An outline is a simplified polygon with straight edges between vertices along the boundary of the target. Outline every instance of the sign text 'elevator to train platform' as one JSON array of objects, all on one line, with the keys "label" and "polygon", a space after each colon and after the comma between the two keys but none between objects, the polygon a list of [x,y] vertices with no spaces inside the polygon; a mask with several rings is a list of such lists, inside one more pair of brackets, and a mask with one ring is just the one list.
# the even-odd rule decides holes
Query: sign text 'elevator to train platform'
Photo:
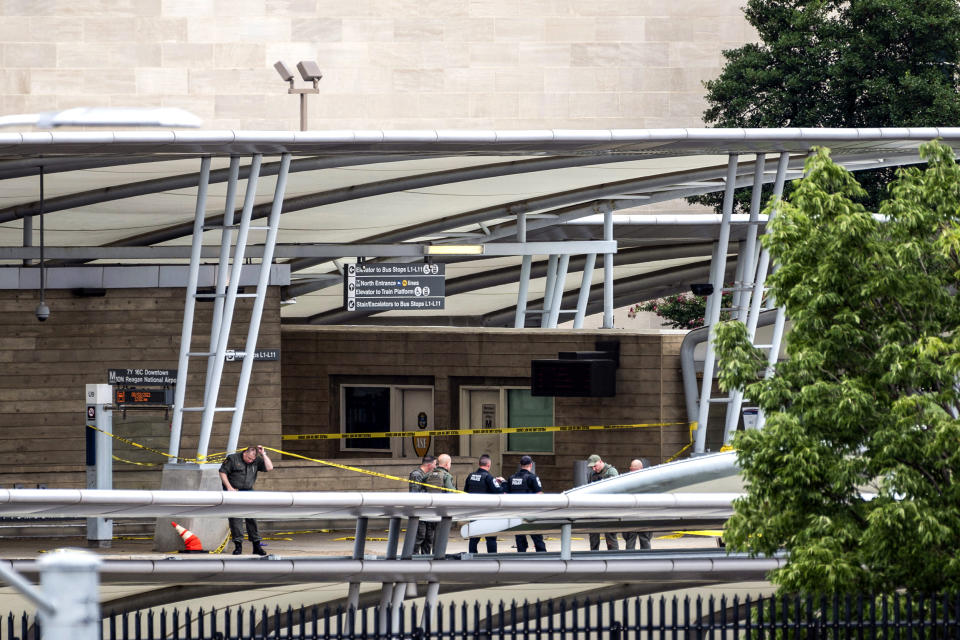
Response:
[{"label": "sign text 'elevator to train platform'", "polygon": [[426,310],[444,309],[445,293],[445,264],[413,263],[358,263],[347,265],[344,274],[344,307],[347,311]]}]

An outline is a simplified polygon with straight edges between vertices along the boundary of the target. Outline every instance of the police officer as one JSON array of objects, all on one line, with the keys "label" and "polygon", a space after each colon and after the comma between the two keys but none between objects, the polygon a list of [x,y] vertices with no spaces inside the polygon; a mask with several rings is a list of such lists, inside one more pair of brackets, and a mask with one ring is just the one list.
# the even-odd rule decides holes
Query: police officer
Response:
[{"label": "police officer", "polygon": [[[433,456],[424,455],[420,465],[409,474],[410,483],[408,487],[409,492],[420,493],[428,490],[425,484],[426,477],[436,468],[436,460]],[[428,522],[422,519],[418,523],[413,553],[430,554],[432,551],[436,522]]]},{"label": "police officer", "polygon": [[[513,494],[543,494],[541,481],[536,474],[532,472],[533,460],[529,455],[523,455],[520,461],[520,470],[511,476],[507,488],[507,492]],[[531,534],[530,537],[533,542],[536,552],[547,552],[542,534]],[[525,535],[515,535],[517,552],[526,552],[529,547]]]},{"label": "police officer", "polygon": [[[623,535],[626,549],[635,549],[639,543],[639,549],[651,549],[651,532],[624,532]],[[629,469],[631,472],[651,467],[651,465],[647,458],[639,458],[631,461]]]},{"label": "police officer", "polygon": [[[589,477],[588,482],[591,483],[619,475],[618,471],[611,465],[604,463],[599,454],[592,454],[587,461],[589,467],[593,470]],[[609,532],[604,534],[606,546],[608,550],[618,550],[618,542],[616,533]],[[600,533],[589,533],[590,550],[598,550],[600,542],[599,537]]]},{"label": "police officer", "polygon": [[[491,459],[489,455],[485,453],[479,458],[477,471],[469,475],[465,481],[464,490],[467,493],[490,494],[501,494],[505,492],[501,484],[505,480],[501,477],[495,477],[490,473]],[[497,553],[497,541],[496,536],[486,536],[486,552]],[[480,537],[473,537],[469,539],[468,549],[471,554],[477,554]]]}]

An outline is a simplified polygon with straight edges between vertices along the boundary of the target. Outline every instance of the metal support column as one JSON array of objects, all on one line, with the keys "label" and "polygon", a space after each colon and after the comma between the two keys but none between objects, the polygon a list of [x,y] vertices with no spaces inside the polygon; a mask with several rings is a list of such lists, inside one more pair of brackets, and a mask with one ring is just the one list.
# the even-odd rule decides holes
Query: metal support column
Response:
[{"label": "metal support column", "polygon": [[[354,560],[363,560],[363,558],[369,518],[360,516],[357,520],[355,531],[355,540],[352,558]],[[359,601],[360,582],[349,582],[347,602],[347,609],[358,609]]]},{"label": "metal support column", "polygon": [[[748,226],[745,247],[741,253],[743,268],[741,276],[742,281],[734,284],[740,294],[736,308],[735,320],[747,323],[752,296],[757,282],[761,281],[761,298],[762,296],[762,281],[757,274],[757,234],[761,201],[765,163],[765,153],[756,155]],[[729,392],[724,424],[723,442],[728,445],[739,422],[744,391],[735,389]]]},{"label": "metal support column", "polygon": [[[514,328],[523,328],[525,325],[526,311],[528,298],[529,284],[532,262],[532,256],[528,255],[522,256],[521,270],[519,280],[518,297],[515,317]],[[526,212],[521,212],[517,214],[517,241],[522,244],[526,244]]]},{"label": "metal support column", "polygon": [[569,523],[561,525],[561,545],[560,560],[570,560],[572,556],[571,545],[572,547],[572,524]]},{"label": "metal support column", "polygon": [[[768,353],[768,364],[764,377],[768,379],[773,375],[775,366],[778,360],[785,324],[785,311],[783,306],[777,306],[776,316],[772,338]],[[769,225],[780,209],[780,204],[790,155],[786,152],[782,152],[779,160],[774,189],[775,205],[772,209],[767,224]],[[766,272],[769,268],[770,259],[769,252],[764,248],[759,258],[758,273],[762,267],[764,274],[764,282],[766,277]],[[752,306],[747,328],[752,338],[754,336],[759,315],[759,307],[755,314]],[[765,421],[764,411],[759,410],[757,420],[757,429],[763,428]],[[768,301],[771,305],[775,303],[771,294]],[[760,285],[760,278],[758,274],[758,285]]]},{"label": "metal support column", "polygon": [[239,170],[240,158],[232,155],[230,163],[223,218],[223,226],[221,230],[221,244],[216,277],[216,285],[210,336],[210,353],[207,364],[205,384],[204,389],[209,387],[212,372],[214,368],[215,349],[216,339],[219,333],[223,315],[225,296],[228,280],[230,253],[233,238],[234,210],[237,187],[239,180]]},{"label": "metal support column", "polygon": [[[233,259],[229,283],[226,295],[223,316],[215,350],[211,344],[211,352],[215,353],[214,366],[207,389],[205,390],[201,429],[196,457],[203,463],[207,455],[215,414],[220,409],[216,406],[233,316],[246,248],[262,159],[262,154],[255,154],[252,159]],[[222,408],[227,411],[232,408]]]},{"label": "metal support column", "polygon": [[[28,248],[33,246],[33,216],[27,215],[22,218],[23,222],[22,236],[23,240],[23,247]],[[23,266],[28,266],[32,263],[32,259],[23,259],[22,262]]]},{"label": "metal support column", "polygon": [[[602,328],[609,329],[614,328],[613,307],[613,283],[614,279],[613,268],[613,253],[606,253],[603,261],[604,275],[603,298],[603,323]],[[613,214],[611,209],[608,205],[604,211],[604,222],[603,224],[605,241],[613,241]]]},{"label": "metal support column", "polygon": [[559,258],[557,254],[551,254],[548,258],[548,263],[546,281],[544,290],[543,303],[540,326],[546,328],[549,322],[549,312],[551,308],[555,282],[556,280],[557,266]]},{"label": "metal support column", "polygon": [[178,382],[176,386],[168,452],[171,457],[169,462],[176,464],[181,437],[185,391],[187,385],[189,354],[191,347],[193,325],[202,241],[206,202],[209,181],[211,157],[204,157],[201,161],[201,168],[198,189],[191,252],[191,259],[189,268],[178,363]]},{"label": "metal support column", "polygon": [[737,154],[729,154],[721,223],[718,241],[717,259],[711,264],[711,282],[713,289],[711,296],[716,298],[710,308],[709,317],[705,319],[705,326],[710,327],[710,336],[705,357],[697,428],[695,434],[694,453],[701,453],[705,452],[706,434],[709,414],[715,359],[712,327],[718,322],[722,303],[722,289],[729,243],[730,226],[737,172]]},{"label": "metal support column", "polygon": [[532,260],[532,256],[525,254],[522,258],[517,304],[515,316],[514,328],[523,328],[525,323]]},{"label": "metal support column", "polygon": [[578,329],[582,328],[587,306],[589,301],[589,298],[596,258],[596,253],[591,253],[586,256],[585,262],[582,273],[582,277],[580,290],[578,298],[576,313],[574,321],[574,329]]},{"label": "metal support column", "polygon": [[78,550],[59,550],[41,557],[37,562],[40,573],[40,584],[45,601],[38,611],[42,635],[45,640],[100,640],[102,631],[99,598],[99,569],[102,561],[96,554]]},{"label": "metal support column", "polygon": [[[452,523],[452,518],[449,516],[443,516],[435,529],[433,560],[442,560],[445,556]],[[422,626],[426,623],[427,616],[431,616],[436,609],[440,586],[440,582],[433,581],[428,583],[420,624]]]},{"label": "metal support column", "polygon": [[397,517],[391,517],[389,521],[387,543],[385,555],[385,559],[392,559],[396,557],[398,547],[399,535],[401,528],[401,518]]},{"label": "metal support column", "polygon": [[569,265],[570,254],[562,254],[559,259],[549,313],[548,323],[547,324],[548,328],[556,328],[558,324],[559,316],[561,309],[565,284]]},{"label": "metal support column", "polygon": [[248,326],[248,332],[245,350],[246,356],[242,359],[241,370],[236,395],[235,405],[227,447],[228,453],[237,449],[247,393],[252,370],[263,310],[270,280],[271,270],[291,158],[291,154],[285,152],[281,158],[270,215],[268,219],[267,234],[264,244],[255,299]]}]

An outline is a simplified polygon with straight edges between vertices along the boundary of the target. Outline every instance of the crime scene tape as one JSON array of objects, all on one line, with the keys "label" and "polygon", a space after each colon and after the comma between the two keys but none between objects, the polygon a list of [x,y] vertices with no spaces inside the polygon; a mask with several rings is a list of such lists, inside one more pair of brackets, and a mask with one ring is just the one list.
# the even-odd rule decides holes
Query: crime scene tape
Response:
[{"label": "crime scene tape", "polygon": [[593,431],[648,428],[682,425],[691,425],[692,432],[697,424],[684,421],[669,422],[622,424],[600,425],[551,426],[521,427],[481,428],[447,429],[416,431],[394,431],[343,433],[322,433],[287,435],[282,436],[282,440],[328,440],[407,437],[420,436],[449,436],[495,434],[535,433],[556,432]]},{"label": "crime scene tape", "polygon": [[367,470],[351,466],[313,458],[265,446],[264,449],[278,453],[285,456],[289,456],[326,465],[345,470],[357,472],[376,477],[392,480],[428,487],[450,493],[466,493],[460,490],[441,487],[427,483],[420,482],[387,474]]},{"label": "crime scene tape", "polygon": [[[186,462],[199,462],[197,463],[207,462],[224,457],[231,452],[225,452],[211,454],[202,459],[194,458],[186,458],[179,456],[174,456],[167,453],[138,443],[118,435],[106,432],[91,424],[87,424],[86,427],[109,436],[119,441],[139,449],[147,451],[169,458],[177,458]],[[139,463],[112,456],[116,459],[126,463],[144,466],[153,466],[143,463]]]},{"label": "crime scene tape", "polygon": [[[423,486],[449,493],[464,493],[463,491],[441,487],[430,484],[350,466],[305,456],[265,446],[264,449],[283,455],[297,458],[345,470],[396,481]],[[138,443],[118,435],[109,433],[89,424],[87,427],[110,436],[115,439],[137,448],[169,458],[175,457],[167,453]],[[178,457],[182,461],[202,463],[226,456],[230,452],[223,452],[209,455],[204,459]],[[147,463],[138,463],[114,457],[123,462],[143,466],[154,466]]]},{"label": "crime scene tape", "polygon": [[[692,446],[697,422],[667,422],[665,423],[644,423],[625,425],[598,425],[539,427],[523,427],[480,429],[470,429],[431,431],[429,435],[462,435],[492,433],[515,433],[557,431],[579,431],[657,427],[690,424],[690,442],[667,461],[672,461]],[[442,487],[409,479],[315,458],[265,446],[264,449],[283,455],[362,474],[385,479],[423,486],[449,493],[465,493],[464,491]],[[175,457],[167,453],[135,442],[117,435],[108,433],[88,423],[87,427],[137,448],[169,458]],[[189,458],[179,458],[184,461],[202,463],[222,458],[231,452],[224,452],[210,455],[203,459]],[[397,434],[390,437],[424,435],[424,432],[383,432]],[[342,438],[347,434],[310,434],[325,437],[316,439],[325,439],[327,435],[332,439]],[[371,437],[385,437],[381,435],[349,434],[350,437],[364,436]],[[123,462],[144,466],[153,466],[146,463],[138,463],[117,458]],[[301,436],[284,436],[283,439],[308,439]]]}]

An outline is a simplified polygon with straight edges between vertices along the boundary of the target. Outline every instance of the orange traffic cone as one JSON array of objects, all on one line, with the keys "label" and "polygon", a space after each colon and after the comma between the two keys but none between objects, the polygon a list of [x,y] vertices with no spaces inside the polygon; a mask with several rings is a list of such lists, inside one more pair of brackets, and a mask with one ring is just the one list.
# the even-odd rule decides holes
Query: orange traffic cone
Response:
[{"label": "orange traffic cone", "polygon": [[180,525],[175,522],[171,522],[171,524],[177,531],[184,543],[186,553],[194,553],[203,552],[201,540],[193,532]]}]

